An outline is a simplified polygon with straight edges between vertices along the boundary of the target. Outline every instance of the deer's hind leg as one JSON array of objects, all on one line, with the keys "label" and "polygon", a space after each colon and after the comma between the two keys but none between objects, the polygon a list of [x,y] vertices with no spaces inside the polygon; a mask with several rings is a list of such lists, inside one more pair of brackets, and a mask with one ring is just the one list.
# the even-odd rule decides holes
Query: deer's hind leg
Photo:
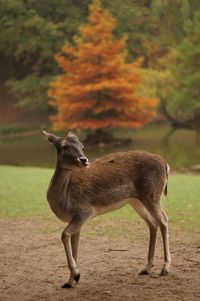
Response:
[{"label": "deer's hind leg", "polygon": [[151,214],[145,207],[139,199],[131,199],[131,200],[129,203],[135,210],[143,219],[147,224],[149,228],[149,232],[150,236],[149,240],[148,259],[146,264],[139,274],[142,275],[146,275],[150,274],[152,268],[154,264],[155,247],[156,243],[157,234],[158,224],[156,220]]},{"label": "deer's hind leg", "polygon": [[164,258],[164,264],[162,269],[160,275],[165,275],[169,273],[169,271],[171,263],[171,258],[169,244],[169,239],[168,220],[167,216],[165,213],[162,209],[160,205],[160,202],[155,202],[151,203],[145,204],[151,213],[152,216],[158,225],[160,229],[162,237],[163,242]]},{"label": "deer's hind leg", "polygon": [[169,271],[171,263],[171,259],[169,243],[169,235],[168,224],[168,220],[167,216],[163,210],[161,210],[160,213],[158,221],[160,229],[162,235],[164,252],[164,264],[162,269],[160,275],[165,275],[169,273]]}]

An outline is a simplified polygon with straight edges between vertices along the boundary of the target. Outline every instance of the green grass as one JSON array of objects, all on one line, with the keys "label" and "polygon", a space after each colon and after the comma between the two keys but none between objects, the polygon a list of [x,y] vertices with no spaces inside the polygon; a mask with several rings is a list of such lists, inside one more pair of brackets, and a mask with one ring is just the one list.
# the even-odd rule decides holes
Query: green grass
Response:
[{"label": "green grass", "polygon": [[48,214],[49,210],[48,205],[46,201],[46,192],[48,185],[49,181],[53,171],[49,169],[39,168],[26,167],[22,167],[0,166],[0,216],[15,218],[26,217]]},{"label": "green grass", "polygon": [[[53,169],[22,167],[0,166],[0,216],[8,218],[26,218],[39,216],[48,218],[52,215],[46,200],[46,191],[51,177],[53,173]],[[190,230],[200,228],[200,175],[171,175],[168,184],[168,198],[162,197],[162,204],[169,218],[170,223],[182,228]],[[101,227],[104,231],[104,223],[109,222],[116,224],[120,221],[125,221],[124,227],[132,222],[140,220],[130,207],[126,206],[120,210],[98,217],[91,222],[95,229],[101,231]],[[119,229],[115,226],[112,230],[113,236],[118,236]],[[106,231],[110,231],[108,228]]]}]

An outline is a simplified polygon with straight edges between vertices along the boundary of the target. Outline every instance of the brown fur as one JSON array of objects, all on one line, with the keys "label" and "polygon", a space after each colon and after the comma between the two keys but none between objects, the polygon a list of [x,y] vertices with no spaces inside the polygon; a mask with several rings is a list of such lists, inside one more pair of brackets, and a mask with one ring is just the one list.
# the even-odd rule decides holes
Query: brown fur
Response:
[{"label": "brown fur", "polygon": [[[132,151],[126,152],[112,154],[92,162],[89,168],[75,168],[73,171],[70,179],[68,188],[72,199],[76,200],[76,202],[87,202],[92,204],[95,206],[96,204],[106,206],[123,198],[137,198],[145,200],[150,198],[152,200],[161,195],[166,179],[166,164],[162,158],[156,155],[141,151]],[[129,190],[124,191],[120,189],[124,185],[129,185]]]}]

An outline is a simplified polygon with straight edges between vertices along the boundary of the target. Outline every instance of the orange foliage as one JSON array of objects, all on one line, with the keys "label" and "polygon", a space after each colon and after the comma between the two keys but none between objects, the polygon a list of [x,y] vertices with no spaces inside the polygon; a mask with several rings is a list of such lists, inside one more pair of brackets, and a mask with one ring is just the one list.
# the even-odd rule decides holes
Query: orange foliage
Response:
[{"label": "orange foliage", "polygon": [[51,98],[50,104],[57,109],[57,114],[51,117],[54,128],[59,130],[79,128],[95,129],[109,127],[137,127],[146,123],[154,114],[156,103],[156,99],[147,99],[135,94],[135,89],[140,83],[140,70],[141,58],[132,63],[126,63],[125,60],[127,55],[125,45],[126,41],[126,37],[115,39],[112,33],[116,25],[116,21],[107,11],[102,9],[99,1],[95,1],[90,7],[90,14],[88,19],[88,23],[80,28],[80,37],[75,38],[75,47],[68,43],[64,46],[62,52],[56,55],[56,60],[63,71],[62,75],[52,82],[48,93]]}]

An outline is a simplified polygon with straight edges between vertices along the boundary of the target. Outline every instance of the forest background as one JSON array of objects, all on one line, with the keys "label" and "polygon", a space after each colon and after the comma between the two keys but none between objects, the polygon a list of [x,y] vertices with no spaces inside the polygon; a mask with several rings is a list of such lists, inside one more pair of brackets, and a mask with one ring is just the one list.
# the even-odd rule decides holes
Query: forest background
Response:
[{"label": "forest background", "polygon": [[[114,36],[118,39],[126,34],[127,63],[142,57],[142,76],[143,80],[140,86],[140,92],[143,96],[155,98],[159,100],[157,108],[160,120],[164,116],[172,126],[195,128],[200,126],[200,87],[199,83],[200,79],[200,4],[198,0],[178,0],[174,1],[156,0],[152,1],[148,0],[139,1],[135,0],[115,1],[105,1],[101,2],[103,8],[109,11],[116,20],[117,25],[113,32]],[[47,116],[53,114],[54,110],[49,104],[47,93],[50,83],[62,72],[55,59],[55,56],[67,42],[75,44],[74,37],[80,36],[80,26],[86,23],[89,13],[89,6],[93,1],[72,1],[66,0],[30,1],[0,0],[0,24],[1,28],[0,37],[0,58],[1,68],[0,87],[1,125],[8,123],[23,123],[23,119],[30,122],[31,126],[35,123],[45,124],[48,120]],[[21,119],[17,118],[18,114],[24,115]]]}]

